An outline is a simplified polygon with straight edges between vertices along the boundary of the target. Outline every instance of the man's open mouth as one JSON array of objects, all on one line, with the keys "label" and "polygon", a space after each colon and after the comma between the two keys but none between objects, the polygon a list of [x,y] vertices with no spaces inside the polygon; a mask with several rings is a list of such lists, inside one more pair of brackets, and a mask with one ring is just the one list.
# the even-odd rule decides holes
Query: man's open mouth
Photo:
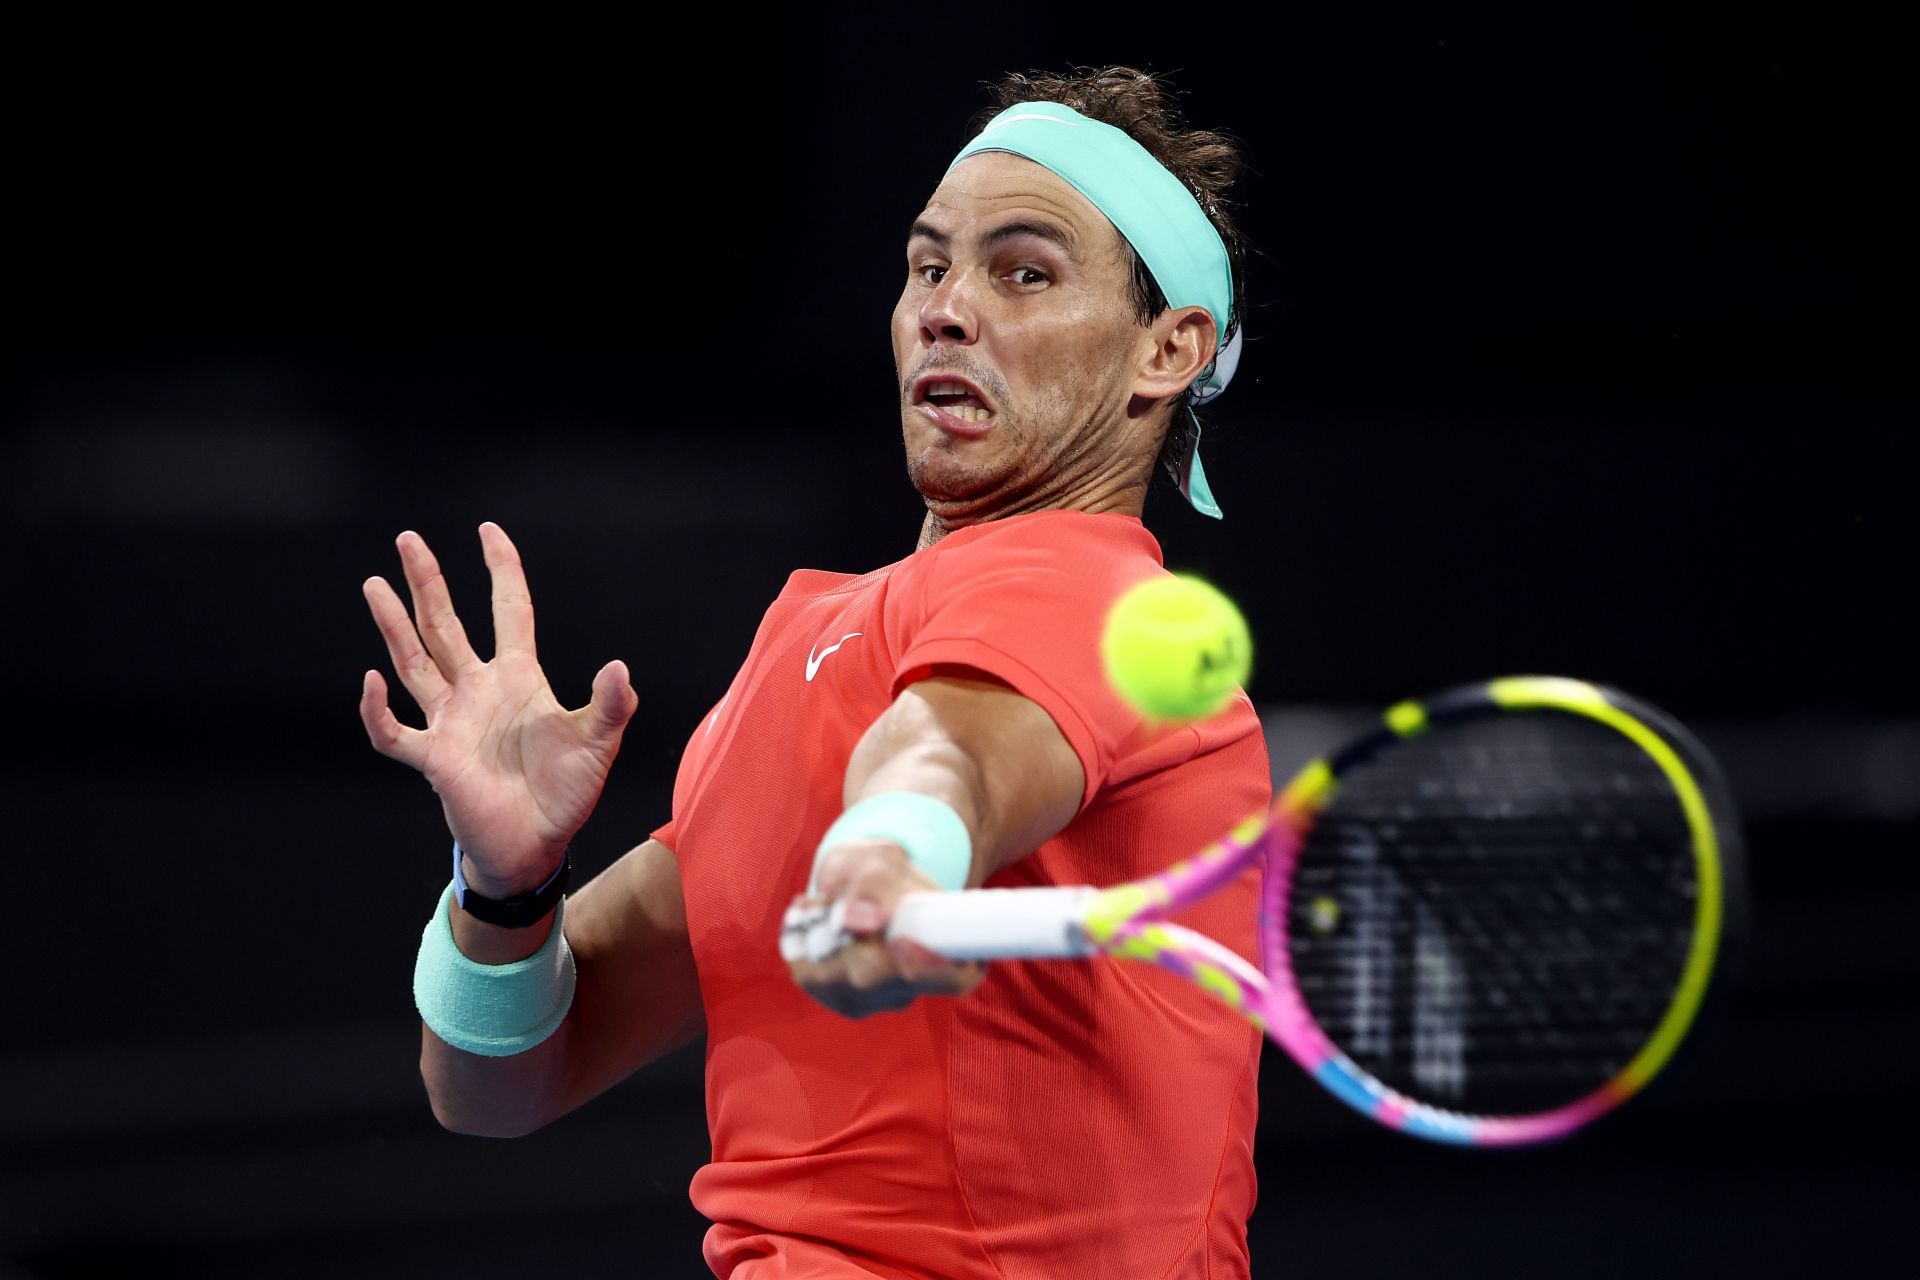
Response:
[{"label": "man's open mouth", "polygon": [[914,404],[929,406],[961,423],[984,423],[994,416],[993,407],[973,384],[963,379],[939,375],[921,378],[915,387]]}]

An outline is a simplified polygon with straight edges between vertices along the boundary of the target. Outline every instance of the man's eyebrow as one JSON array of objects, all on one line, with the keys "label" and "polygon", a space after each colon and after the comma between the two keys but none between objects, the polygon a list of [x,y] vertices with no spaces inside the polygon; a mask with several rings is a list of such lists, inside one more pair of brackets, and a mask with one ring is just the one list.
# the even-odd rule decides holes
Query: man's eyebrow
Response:
[{"label": "man's eyebrow", "polygon": [[983,237],[983,245],[991,247],[1008,240],[1024,236],[1033,236],[1047,241],[1056,245],[1071,258],[1078,260],[1079,254],[1073,238],[1066,229],[1053,222],[1039,221],[1019,221],[1000,226]]},{"label": "man's eyebrow", "polygon": [[[1025,236],[1040,238],[1056,245],[1071,258],[1078,260],[1079,252],[1072,236],[1066,229],[1053,222],[1022,220],[1000,226],[985,235],[982,240],[983,247],[991,248],[1009,240]],[[951,248],[950,236],[924,220],[915,220],[910,229],[909,240],[925,239],[942,252],[949,252]]]},{"label": "man's eyebrow", "polygon": [[935,247],[944,252],[950,248],[950,239],[946,234],[924,220],[916,220],[910,228],[909,240],[924,239],[931,241]]}]

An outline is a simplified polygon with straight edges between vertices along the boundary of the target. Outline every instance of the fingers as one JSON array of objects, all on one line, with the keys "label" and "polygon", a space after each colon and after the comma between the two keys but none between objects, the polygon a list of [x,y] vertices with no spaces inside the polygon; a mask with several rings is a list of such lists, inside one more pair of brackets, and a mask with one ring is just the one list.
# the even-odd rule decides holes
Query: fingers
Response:
[{"label": "fingers", "polygon": [[960,964],[949,960],[912,939],[901,938],[890,940],[888,945],[895,965],[903,978],[916,983],[937,982],[959,994],[971,990],[984,976],[984,965],[979,963]]},{"label": "fingers", "polygon": [[871,988],[858,989],[842,981],[799,981],[802,988],[814,1000],[834,1012],[851,1019],[860,1019],[878,1013],[897,1011],[910,1005],[913,1000],[924,994],[932,994],[903,979],[896,977]]},{"label": "fingers", "polygon": [[[892,975],[865,986],[857,986],[843,978],[801,984],[804,990],[820,1004],[848,1018],[859,1019],[878,1013],[897,1011],[906,1007],[922,995],[947,993],[929,991],[897,975]],[[877,944],[856,944],[851,950]]]},{"label": "fingers", "polygon": [[359,713],[373,746],[383,754],[419,769],[423,765],[426,734],[420,730],[401,725],[388,706],[386,682],[376,670],[365,672],[359,706]]},{"label": "fingers", "polygon": [[847,941],[816,959],[797,952],[789,965],[796,982],[815,999],[850,1018],[900,1008],[923,994],[961,994],[973,989],[985,976],[981,963],[953,963],[908,939],[886,940],[884,931],[901,896],[908,891],[938,888],[898,847],[888,841],[864,840],[843,844],[824,855],[816,881],[816,896],[799,900],[803,907],[838,898],[838,913]]},{"label": "fingers", "polygon": [[447,681],[423,646],[405,607],[391,587],[382,577],[372,577],[363,584],[363,592],[400,681],[423,711],[437,706],[446,694]]},{"label": "fingers", "polygon": [[534,614],[522,562],[516,547],[498,524],[490,521],[480,525],[479,530],[484,556],[491,576],[495,656],[513,652],[536,656]]},{"label": "fingers", "polygon": [[411,593],[418,630],[425,647],[446,678],[457,680],[461,674],[480,664],[453,607],[448,586],[436,559],[419,534],[407,530],[396,540]]},{"label": "fingers", "polygon": [[823,854],[815,881],[815,893],[829,899],[846,899],[846,927],[855,934],[870,934],[882,931],[901,895],[914,890],[938,890],[939,886],[908,858],[902,847],[887,840],[865,839],[842,843]]},{"label": "fingers", "polygon": [[962,964],[949,961],[912,942],[890,942],[880,939],[861,939],[844,949],[838,958],[843,966],[842,979],[846,985],[863,992],[883,992],[898,985],[916,994],[958,994],[975,987],[984,973],[984,967],[977,963]]},{"label": "fingers", "polygon": [[876,937],[851,939],[825,959],[789,961],[793,980],[815,1000],[838,1013],[855,1018],[904,1007],[922,995],[960,995],[973,990],[985,977],[985,966],[979,963],[955,964],[944,959],[911,942],[888,942]]}]

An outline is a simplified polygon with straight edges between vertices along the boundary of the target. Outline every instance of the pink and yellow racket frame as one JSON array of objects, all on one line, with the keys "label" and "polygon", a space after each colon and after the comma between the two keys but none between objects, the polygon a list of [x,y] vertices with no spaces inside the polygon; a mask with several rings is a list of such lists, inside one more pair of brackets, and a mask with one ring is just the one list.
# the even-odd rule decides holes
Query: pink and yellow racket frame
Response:
[{"label": "pink and yellow racket frame", "polygon": [[[889,933],[914,938],[955,959],[1106,954],[1156,965],[1201,987],[1252,1021],[1335,1096],[1379,1123],[1424,1139],[1463,1146],[1518,1146],[1563,1138],[1637,1093],[1668,1062],[1694,1021],[1712,973],[1722,925],[1722,842],[1701,784],[1666,736],[1646,723],[1653,711],[1616,692],[1573,679],[1535,676],[1494,680],[1389,708],[1377,730],[1301,770],[1267,811],[1253,815],[1206,849],[1156,875],[1102,890],[1017,889],[907,895]],[[1473,1115],[1428,1105],[1385,1086],[1340,1051],[1310,1015],[1292,971],[1287,933],[1293,871],[1307,835],[1339,789],[1342,768],[1453,718],[1541,709],[1581,716],[1616,730],[1641,748],[1666,775],[1685,814],[1698,886],[1690,947],[1670,1003],[1646,1042],[1613,1079],[1567,1105],[1528,1115]],[[1214,940],[1167,920],[1262,862],[1265,868],[1259,928],[1265,972]],[[1016,900],[1031,907],[1010,913],[1026,919],[1012,931],[987,925],[989,918],[1005,923]]]}]

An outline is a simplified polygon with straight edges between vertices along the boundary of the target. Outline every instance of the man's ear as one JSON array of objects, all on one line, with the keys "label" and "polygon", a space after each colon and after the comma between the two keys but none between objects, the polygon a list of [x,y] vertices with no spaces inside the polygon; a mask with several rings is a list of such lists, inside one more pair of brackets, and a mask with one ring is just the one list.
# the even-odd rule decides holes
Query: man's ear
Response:
[{"label": "man's ear", "polygon": [[1214,357],[1219,337],[1212,317],[1206,308],[1197,306],[1164,312],[1154,320],[1143,337],[1141,356],[1132,390],[1134,396],[1151,400],[1166,399],[1185,391],[1205,370]]}]

